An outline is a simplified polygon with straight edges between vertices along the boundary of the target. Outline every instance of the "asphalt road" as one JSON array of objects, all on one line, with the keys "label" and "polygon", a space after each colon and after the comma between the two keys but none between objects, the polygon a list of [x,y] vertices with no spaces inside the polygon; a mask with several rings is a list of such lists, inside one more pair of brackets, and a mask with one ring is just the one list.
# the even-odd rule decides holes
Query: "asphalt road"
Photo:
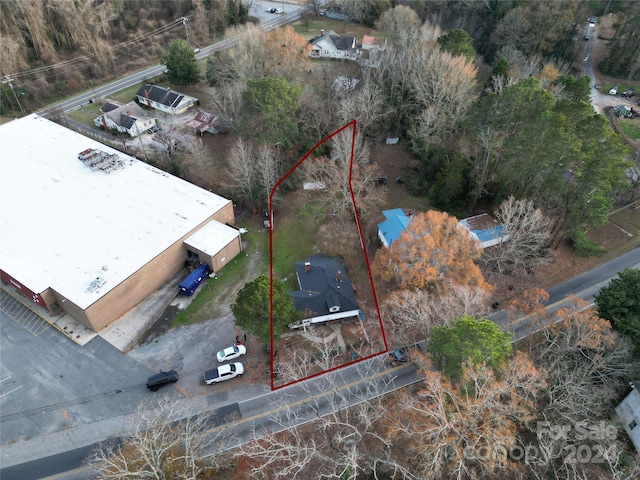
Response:
[{"label": "asphalt road", "polygon": [[[150,79],[164,73],[166,69],[165,65],[156,65],[117,80],[108,84],[93,88],[65,101],[36,112],[38,115],[48,118],[61,110],[66,113],[77,109],[86,104],[91,100],[95,101],[99,98],[105,97],[119,91]],[[262,31],[268,31],[280,26],[288,24],[298,19],[301,15],[304,9],[300,7],[281,2],[255,1],[250,10],[250,14],[262,20],[258,28]],[[229,38],[209,46],[204,47],[194,56],[199,60],[206,58],[215,52],[230,48],[237,44],[237,38]],[[267,13],[265,8],[284,8],[284,14],[275,14]],[[327,3],[322,1],[319,3]]]},{"label": "asphalt road", "polygon": [[[336,393],[341,396],[340,406],[345,407],[388,391],[398,389],[417,381],[415,366],[408,364],[390,370],[379,356],[358,364],[352,365],[333,373],[334,381],[330,382],[327,376],[322,376],[273,392],[242,388],[242,392],[214,394],[205,397],[207,402],[201,406],[201,413],[219,410],[218,419],[227,419],[227,412],[237,412],[240,416],[229,423],[217,422],[214,431],[225,430],[236,439],[236,444],[240,444],[247,440],[252,432],[267,428],[273,431],[283,430],[327,414],[334,408],[335,402],[329,401]],[[25,480],[41,478],[72,479],[86,478],[87,469],[82,466],[83,456],[98,444],[81,446],[62,453],[1,469],[0,476],[3,480]],[[562,306],[566,295],[572,294],[590,301],[595,293],[621,270],[628,267],[640,268],[640,247],[551,289],[548,308],[553,311]],[[295,408],[295,423],[277,415],[283,413],[286,403]],[[521,337],[532,332],[536,328],[527,325],[525,318],[516,330]],[[118,418],[95,423],[96,428],[115,422],[123,428],[115,431],[121,434],[125,425]],[[115,395],[101,400],[117,410],[121,397]],[[180,398],[176,397],[176,401],[195,402],[197,397]],[[491,318],[499,324],[502,312],[496,312]]]},{"label": "asphalt road", "polygon": [[[608,262],[548,290],[549,299],[545,306],[551,314],[548,324],[558,320],[552,315],[558,310],[569,306],[571,301],[567,298],[570,294],[592,303],[595,295],[615,277],[617,273],[627,268],[633,268],[640,269],[640,246]],[[499,311],[487,317],[503,328],[503,330],[513,332],[515,342],[541,329],[541,326],[532,321],[527,317],[520,318],[514,325],[510,325],[506,315],[504,311]]]}]

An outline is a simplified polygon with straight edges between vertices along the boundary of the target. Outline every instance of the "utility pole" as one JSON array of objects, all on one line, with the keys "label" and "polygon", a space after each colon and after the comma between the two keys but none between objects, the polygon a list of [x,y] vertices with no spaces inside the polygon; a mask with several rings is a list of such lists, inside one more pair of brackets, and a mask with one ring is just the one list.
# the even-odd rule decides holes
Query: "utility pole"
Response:
[{"label": "utility pole", "polygon": [[5,76],[1,83],[5,84],[8,83],[14,95],[16,101],[22,113],[24,114],[25,112],[23,108],[15,91],[13,84],[13,79],[9,76]]},{"label": "utility pole", "polygon": [[188,19],[186,17],[182,17],[182,22],[185,28],[186,40],[188,45],[190,46],[188,30],[187,23]]}]

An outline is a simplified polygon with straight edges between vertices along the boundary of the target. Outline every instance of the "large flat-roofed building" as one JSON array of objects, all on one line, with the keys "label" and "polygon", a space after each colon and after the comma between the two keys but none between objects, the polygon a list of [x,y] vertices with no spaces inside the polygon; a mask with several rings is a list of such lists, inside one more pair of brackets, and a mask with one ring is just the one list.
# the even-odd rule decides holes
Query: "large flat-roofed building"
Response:
[{"label": "large flat-roofed building", "polygon": [[118,319],[177,274],[189,258],[207,264],[212,272],[218,271],[241,251],[240,232],[230,226],[235,222],[232,202],[226,199],[34,114],[0,126],[0,272],[2,281],[54,315],[63,311],[96,332]]}]

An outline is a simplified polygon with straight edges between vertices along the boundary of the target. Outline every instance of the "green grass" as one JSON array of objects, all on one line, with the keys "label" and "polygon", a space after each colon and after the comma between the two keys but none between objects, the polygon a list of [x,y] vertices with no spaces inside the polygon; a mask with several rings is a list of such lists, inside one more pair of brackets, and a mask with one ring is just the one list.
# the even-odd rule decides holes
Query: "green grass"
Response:
[{"label": "green grass", "polygon": [[115,93],[107,96],[108,99],[113,99],[122,103],[127,103],[132,101],[136,99],[136,95],[138,91],[143,84],[141,83],[126,88]]},{"label": "green grass", "polygon": [[313,251],[317,221],[311,204],[307,203],[305,207],[292,214],[274,216],[273,253],[273,268],[274,278],[282,280],[286,278],[288,288],[297,288],[293,275],[295,262],[303,260]]},{"label": "green grass", "polygon": [[295,31],[306,39],[310,39],[320,35],[320,31],[323,30],[327,31],[331,30],[335,31],[338,35],[356,35],[360,40],[364,34],[376,36],[375,35],[379,33],[375,30],[360,24],[355,24],[351,23],[347,25],[345,29],[342,21],[324,18],[325,17],[318,17],[310,23],[308,28],[303,25],[298,21],[291,24]]},{"label": "green grass", "polygon": [[100,115],[101,104],[92,103],[92,104],[85,105],[81,108],[72,111],[67,114],[72,119],[84,124],[90,125],[94,125],[93,120]]},{"label": "green grass", "polygon": [[640,140],[640,125],[638,124],[638,120],[621,119],[620,122],[621,127],[624,131],[625,135],[634,140]]}]

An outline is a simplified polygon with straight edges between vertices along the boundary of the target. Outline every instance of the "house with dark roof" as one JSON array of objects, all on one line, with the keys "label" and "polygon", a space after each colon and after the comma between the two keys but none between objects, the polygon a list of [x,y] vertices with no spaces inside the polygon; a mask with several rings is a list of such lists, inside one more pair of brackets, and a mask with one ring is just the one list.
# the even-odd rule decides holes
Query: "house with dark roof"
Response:
[{"label": "house with dark roof", "polygon": [[198,99],[172,90],[168,86],[167,88],[149,84],[145,84],[136,92],[137,100],[140,104],[174,115],[181,114],[198,103]]},{"label": "house with dark roof", "polygon": [[630,383],[632,390],[615,409],[616,413],[630,438],[637,452],[640,453],[640,381],[634,381]]},{"label": "house with dark roof", "polygon": [[156,124],[156,119],[152,115],[145,111],[134,101],[124,104],[110,100],[100,110],[101,114],[94,119],[94,123],[97,127],[101,127],[109,130],[114,129],[122,133],[127,133],[131,136],[134,137],[143,133]]},{"label": "house with dark roof", "polygon": [[356,37],[351,35],[341,36],[331,30],[325,33],[322,29],[321,34],[310,41],[312,48],[310,55],[313,58],[336,58],[341,59],[356,60],[358,51]]},{"label": "house with dark roof", "polygon": [[509,234],[505,227],[499,223],[492,217],[485,213],[460,220],[458,226],[467,230],[470,237],[478,242],[482,248],[486,248],[500,244],[509,239]]},{"label": "house with dark roof", "polygon": [[355,289],[349,280],[342,262],[339,258],[322,255],[312,255],[305,261],[295,263],[295,269],[299,290],[291,292],[294,301],[294,305],[297,310],[305,313],[305,318],[298,324],[291,324],[290,328],[306,327],[312,324],[357,317],[360,319],[361,313],[355,294]]},{"label": "house with dark roof", "polygon": [[405,231],[412,216],[411,212],[407,214],[401,208],[395,208],[397,209],[386,210],[382,212],[386,219],[386,220],[378,224],[378,236],[383,246],[388,247]]}]

